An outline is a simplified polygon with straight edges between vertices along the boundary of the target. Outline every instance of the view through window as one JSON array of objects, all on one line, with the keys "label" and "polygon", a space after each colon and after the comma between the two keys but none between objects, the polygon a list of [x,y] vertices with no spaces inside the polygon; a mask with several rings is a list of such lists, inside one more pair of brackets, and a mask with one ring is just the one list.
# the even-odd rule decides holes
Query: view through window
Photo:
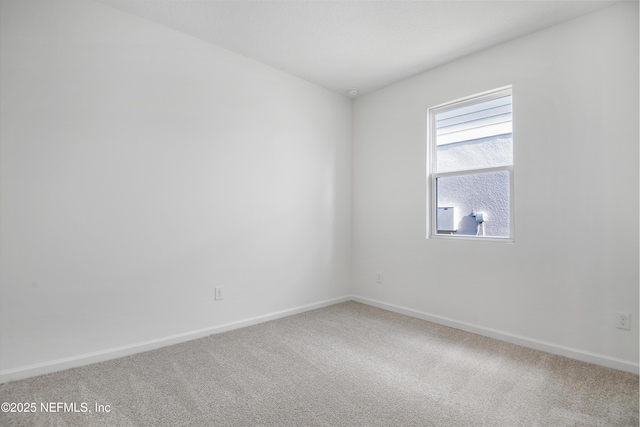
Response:
[{"label": "view through window", "polygon": [[512,91],[509,87],[434,107],[429,109],[429,138],[430,222],[429,226],[430,236],[461,236],[486,239],[513,240],[513,143],[512,120]]}]

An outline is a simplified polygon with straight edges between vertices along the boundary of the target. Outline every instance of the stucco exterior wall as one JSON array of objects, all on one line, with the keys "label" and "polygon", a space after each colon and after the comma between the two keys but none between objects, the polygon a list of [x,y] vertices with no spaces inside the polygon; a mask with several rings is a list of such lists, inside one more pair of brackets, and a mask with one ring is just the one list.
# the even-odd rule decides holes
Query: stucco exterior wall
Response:
[{"label": "stucco exterior wall", "polygon": [[[483,173],[462,176],[444,177],[438,179],[437,192],[437,207],[454,207],[454,223],[455,235],[484,235],[490,237],[510,237],[510,191],[509,174],[506,170],[497,172]],[[511,134],[439,146],[437,150],[437,159],[438,171],[456,171],[508,165],[513,163],[513,139]],[[484,226],[479,226],[473,213],[484,213]]]}]

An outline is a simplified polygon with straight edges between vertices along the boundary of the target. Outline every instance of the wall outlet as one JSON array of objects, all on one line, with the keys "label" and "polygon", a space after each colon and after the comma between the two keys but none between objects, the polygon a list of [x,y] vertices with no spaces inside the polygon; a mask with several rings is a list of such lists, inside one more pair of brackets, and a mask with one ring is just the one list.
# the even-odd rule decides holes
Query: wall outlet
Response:
[{"label": "wall outlet", "polygon": [[630,313],[622,312],[617,312],[617,316],[616,327],[620,329],[630,330]]},{"label": "wall outlet", "polygon": [[379,271],[377,274],[376,272],[376,283],[380,284],[382,283],[382,279],[381,274]]},{"label": "wall outlet", "polygon": [[224,287],[222,286],[218,286],[216,287],[215,288],[215,300],[220,300],[224,299]]}]

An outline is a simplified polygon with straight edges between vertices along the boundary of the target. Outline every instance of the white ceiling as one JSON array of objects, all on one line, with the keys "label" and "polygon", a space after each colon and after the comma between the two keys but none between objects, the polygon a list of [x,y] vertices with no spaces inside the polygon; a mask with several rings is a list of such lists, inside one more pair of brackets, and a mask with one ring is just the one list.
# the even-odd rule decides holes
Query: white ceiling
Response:
[{"label": "white ceiling", "polygon": [[460,57],[610,5],[618,0],[592,1],[559,0],[439,1],[430,0],[422,1],[390,0],[383,1],[351,0],[342,1],[280,0],[245,1],[240,0],[95,0],[101,3],[142,17],[254,59],[342,94],[354,87],[364,94]]}]

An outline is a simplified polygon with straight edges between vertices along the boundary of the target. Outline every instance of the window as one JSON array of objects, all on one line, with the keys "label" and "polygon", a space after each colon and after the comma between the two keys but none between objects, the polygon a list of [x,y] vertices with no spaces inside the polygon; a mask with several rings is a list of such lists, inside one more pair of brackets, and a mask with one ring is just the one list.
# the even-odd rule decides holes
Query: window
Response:
[{"label": "window", "polygon": [[508,87],[430,108],[428,110],[428,174],[430,192],[428,229],[430,237],[465,238],[490,240],[513,241],[513,145],[512,122],[512,90]]}]

